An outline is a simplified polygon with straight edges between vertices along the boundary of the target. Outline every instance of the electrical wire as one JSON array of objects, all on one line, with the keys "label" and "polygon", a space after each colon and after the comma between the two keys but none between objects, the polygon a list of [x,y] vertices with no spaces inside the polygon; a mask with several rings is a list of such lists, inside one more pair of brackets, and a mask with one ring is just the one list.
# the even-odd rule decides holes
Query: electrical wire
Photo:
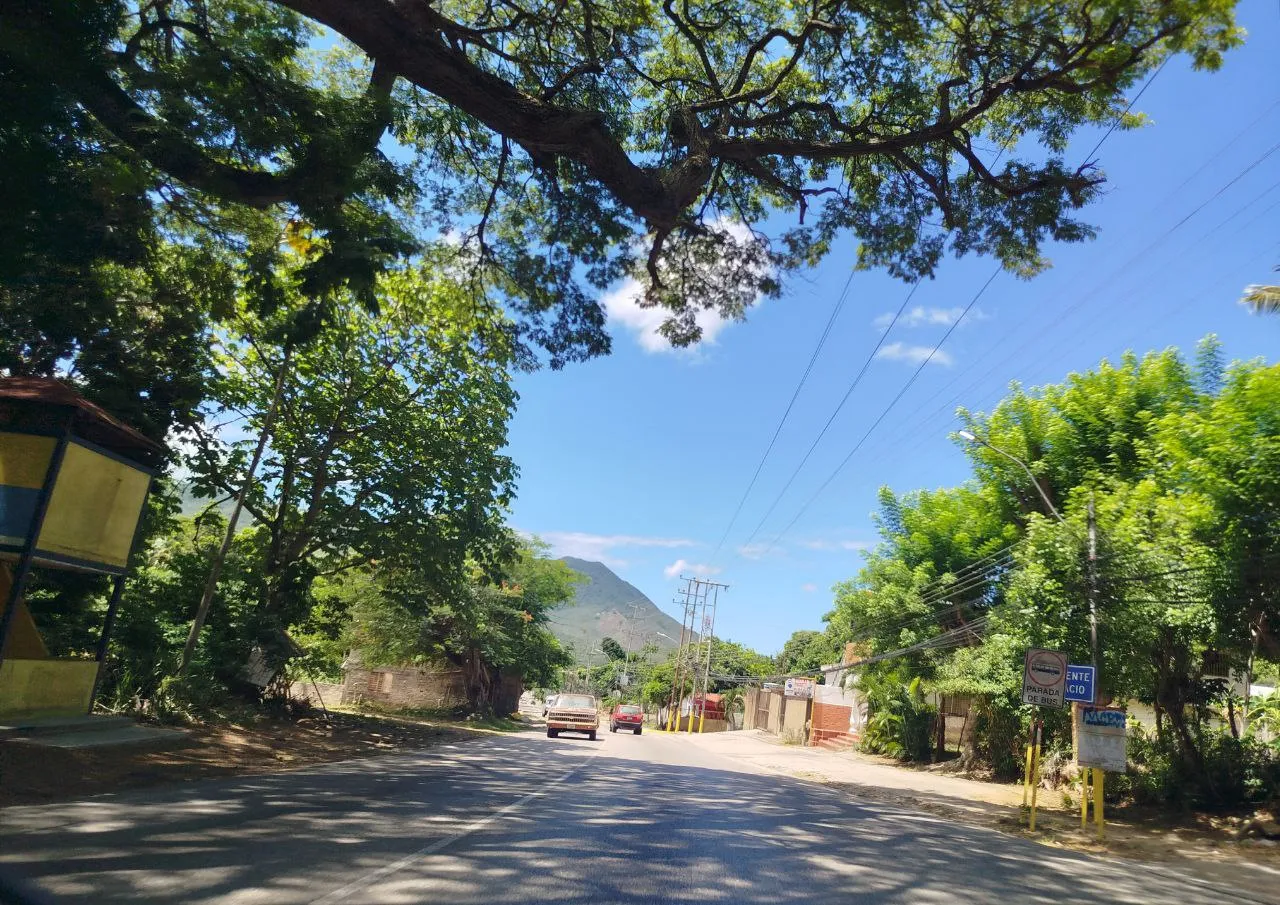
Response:
[{"label": "electrical wire", "polygon": [[793,470],[782,488],[773,500],[749,536],[743,541],[742,546],[748,546],[757,535],[804,467],[862,380],[879,351],[905,311],[921,284],[918,280],[912,286],[874,347],[865,359],[861,367],[836,406],[800,461]]},{"label": "electrical wire", "polygon": [[953,322],[943,336],[922,361],[913,374],[845,457],[787,524],[769,543],[765,551],[772,549],[835,479],[865,442],[893,409],[915,382],[947,340],[968,315],[1001,271],[1001,267],[997,266],[965,308],[960,317]]},{"label": "electrical wire", "polygon": [[848,277],[796,387],[756,467],[754,472],[735,509],[724,532],[716,546],[710,561],[714,563],[752,491],[769,456],[773,449],[788,418],[799,396],[809,377],[818,358],[847,299],[855,272],[852,269]]}]

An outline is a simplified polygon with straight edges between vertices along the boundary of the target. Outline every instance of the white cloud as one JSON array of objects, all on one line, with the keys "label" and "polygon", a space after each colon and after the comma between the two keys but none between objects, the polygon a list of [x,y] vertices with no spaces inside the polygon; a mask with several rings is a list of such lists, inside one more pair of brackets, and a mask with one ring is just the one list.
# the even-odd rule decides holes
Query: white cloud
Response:
[{"label": "white cloud", "polygon": [[[622,326],[633,333],[641,348],[650,353],[691,352],[692,348],[674,347],[658,330],[671,314],[662,306],[647,306],[643,304],[643,286],[637,279],[628,277],[618,286],[601,297],[600,303],[611,323]],[[715,344],[717,337],[731,321],[712,310],[703,309],[695,313],[694,320],[701,331],[700,346]],[[706,225],[713,231],[730,236],[735,243],[742,245],[756,241],[752,230],[740,221],[727,218],[720,218]],[[707,264],[707,272],[714,280],[717,264]],[[756,273],[762,275],[767,268],[762,265]]]},{"label": "white cloud", "polygon": [[[963,307],[944,308],[917,306],[904,313],[897,321],[897,325],[908,328],[924,326],[950,326],[964,317],[965,324],[986,319],[986,314],[976,307],[965,316]],[[888,328],[893,321],[893,313],[887,312],[877,317],[872,323],[877,327],[883,329]]]},{"label": "white cloud", "polygon": [[693,563],[681,558],[663,569],[663,573],[668,578],[674,578],[679,576],[683,573],[689,573],[695,576],[714,575],[724,571],[719,567],[698,563]]},{"label": "white cloud", "polygon": [[811,550],[826,551],[835,551],[839,550],[850,551],[861,551],[871,549],[874,545],[873,541],[844,539],[813,539],[800,541],[800,545]]},{"label": "white cloud", "polygon": [[759,542],[738,546],[737,551],[743,558],[751,560],[760,560],[774,548],[771,544]]},{"label": "white cloud", "polygon": [[806,583],[801,586],[801,590],[807,593],[812,593],[817,591],[818,589],[817,585],[813,583]]},{"label": "white cloud", "polygon": [[[672,353],[686,350],[673,346],[658,330],[670,313],[660,306],[642,307],[641,302],[643,291],[641,284],[633,278],[627,278],[622,284],[602,297],[600,301],[611,323],[615,323],[631,331],[642,349],[650,353]],[[714,311],[704,310],[695,314],[695,320],[702,331],[701,344],[714,344],[718,335],[730,322]]]},{"label": "white cloud", "polygon": [[896,342],[883,346],[876,354],[876,358],[908,362],[914,364],[920,364],[926,361],[934,365],[951,366],[954,362],[953,357],[948,353],[930,346],[905,344],[900,342]]},{"label": "white cloud", "polygon": [[672,549],[698,546],[697,542],[688,539],[630,535],[604,535],[581,532],[561,532],[553,531],[537,534],[540,538],[550,544],[553,552],[561,556],[571,556],[582,559],[597,561],[613,566],[626,565],[626,561],[612,555],[613,551],[620,548],[665,548]]}]

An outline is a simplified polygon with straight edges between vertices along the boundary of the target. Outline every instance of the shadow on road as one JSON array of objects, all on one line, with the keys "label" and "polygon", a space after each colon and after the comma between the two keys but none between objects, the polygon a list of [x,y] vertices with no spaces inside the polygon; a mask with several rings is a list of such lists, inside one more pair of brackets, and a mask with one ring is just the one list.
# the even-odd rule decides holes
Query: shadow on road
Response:
[{"label": "shadow on road", "polygon": [[[416,756],[384,757],[250,779],[196,783],[175,789],[0,812],[0,863],[73,902],[311,903],[346,887],[338,901],[382,903],[615,902],[973,902],[1134,903],[1222,901],[1223,896],[1156,869],[1077,856],[919,814],[860,804],[796,779],[640,759],[617,744],[521,736],[493,737]],[[447,841],[461,829],[540,790],[542,794],[506,811],[463,837]],[[656,739],[653,750],[678,756],[679,739]],[[573,777],[549,786],[573,768]]]}]

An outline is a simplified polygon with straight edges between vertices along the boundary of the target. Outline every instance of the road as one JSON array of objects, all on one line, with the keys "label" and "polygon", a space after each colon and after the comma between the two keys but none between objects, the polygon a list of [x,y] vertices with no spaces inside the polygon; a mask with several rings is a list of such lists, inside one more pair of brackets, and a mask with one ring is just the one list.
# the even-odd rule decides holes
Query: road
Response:
[{"label": "road", "polygon": [[493,735],[421,753],[346,762],[259,777],[209,781],[69,803],[0,810],[0,871],[19,874],[60,901],[104,903],[312,903],[453,903],[593,902],[854,903],[1176,903],[1182,905],[1248,900],[1160,865],[1142,865],[1075,855],[991,831],[957,826],[931,816],[845,798],[814,784],[763,772],[685,736],[608,734],[595,743],[568,735],[552,741],[539,734]]}]

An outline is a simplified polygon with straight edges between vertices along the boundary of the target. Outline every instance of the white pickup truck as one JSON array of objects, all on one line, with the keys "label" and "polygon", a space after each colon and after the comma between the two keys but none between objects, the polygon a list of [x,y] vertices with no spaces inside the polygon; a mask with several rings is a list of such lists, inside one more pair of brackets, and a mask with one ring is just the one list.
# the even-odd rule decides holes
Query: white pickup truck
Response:
[{"label": "white pickup truck", "polygon": [[591,694],[559,694],[553,703],[549,704],[548,711],[546,716],[548,737],[555,738],[563,731],[585,733],[590,740],[595,740],[599,726],[599,713],[596,699]]}]

